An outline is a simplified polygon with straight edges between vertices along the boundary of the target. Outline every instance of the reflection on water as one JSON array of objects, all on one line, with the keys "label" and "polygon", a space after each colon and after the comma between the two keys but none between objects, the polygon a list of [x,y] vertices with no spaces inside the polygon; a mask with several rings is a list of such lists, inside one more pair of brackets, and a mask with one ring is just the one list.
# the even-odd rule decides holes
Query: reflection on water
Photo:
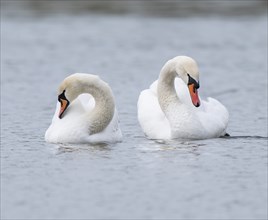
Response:
[{"label": "reflection on water", "polygon": [[87,151],[91,152],[96,151],[110,151],[112,147],[112,145],[110,144],[103,143],[100,143],[96,144],[56,144],[51,146],[55,154],[58,154],[82,151]]},{"label": "reflection on water", "polygon": [[268,137],[258,136],[254,135],[256,136],[232,136],[222,137],[220,138],[233,139],[246,139],[261,140],[268,140]]}]

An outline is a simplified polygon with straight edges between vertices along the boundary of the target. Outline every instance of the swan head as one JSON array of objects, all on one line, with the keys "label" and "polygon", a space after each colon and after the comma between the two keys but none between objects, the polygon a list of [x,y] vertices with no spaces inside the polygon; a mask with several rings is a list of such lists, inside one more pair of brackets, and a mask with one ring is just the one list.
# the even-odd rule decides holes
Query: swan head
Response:
[{"label": "swan head", "polygon": [[69,105],[70,103],[71,102],[67,99],[65,94],[66,90],[63,90],[58,96],[58,101],[59,101],[61,105],[59,115],[60,120],[63,116],[63,114]]},{"label": "swan head", "polygon": [[185,83],[188,87],[192,102],[195,107],[199,107],[200,105],[200,100],[198,95],[199,83],[199,73],[198,66],[195,60],[187,56],[178,56],[173,59],[175,62],[175,70],[178,75]]},{"label": "swan head", "polygon": [[[83,74],[75,73],[77,74],[73,74],[64,79],[62,83],[60,85],[58,91],[58,101],[59,101],[61,105],[59,114],[59,118],[62,119],[64,115],[64,113],[72,101],[73,101],[82,93],[85,86],[83,82],[86,76],[88,78],[90,74]],[[91,75],[92,77],[94,76],[92,75]]]}]

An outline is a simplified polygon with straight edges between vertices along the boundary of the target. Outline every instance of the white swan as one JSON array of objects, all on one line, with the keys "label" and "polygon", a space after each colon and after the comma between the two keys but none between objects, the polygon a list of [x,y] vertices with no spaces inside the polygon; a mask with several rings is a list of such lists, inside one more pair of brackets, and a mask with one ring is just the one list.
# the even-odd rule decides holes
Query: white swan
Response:
[{"label": "white swan", "polygon": [[192,58],[185,56],[177,56],[166,63],[160,72],[159,79],[152,84],[149,89],[142,91],[139,97],[138,104],[138,119],[144,133],[150,139],[202,139],[213,138],[225,135],[229,116],[227,109],[218,101],[209,97],[207,101],[202,100],[200,101],[197,90],[199,87],[199,73],[197,64]]},{"label": "white swan", "polygon": [[58,101],[56,110],[50,126],[45,133],[45,139],[47,142],[58,143],[88,143],[111,142],[117,142],[122,140],[122,134],[118,124],[118,118],[113,95],[111,90],[108,84],[101,80],[98,76],[90,74],[76,73],[64,79],[64,81],[60,84],[58,92]]}]

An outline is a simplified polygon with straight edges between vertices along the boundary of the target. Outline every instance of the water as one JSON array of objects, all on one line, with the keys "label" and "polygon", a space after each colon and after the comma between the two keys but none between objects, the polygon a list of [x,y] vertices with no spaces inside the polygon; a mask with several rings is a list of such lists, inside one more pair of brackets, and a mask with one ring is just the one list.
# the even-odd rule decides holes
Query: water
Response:
[{"label": "water", "polygon": [[[267,16],[180,18],[147,18],[124,15],[118,16],[90,15],[62,16],[52,15],[48,17],[2,17],[1,50],[1,65],[2,69],[1,92],[1,219],[89,219],[136,218],[157,219],[267,219]],[[156,79],[163,64],[175,55],[190,55],[198,61],[201,74],[200,96],[211,96],[221,101],[230,111],[230,120],[228,131],[232,137],[198,141],[185,141],[155,142],[144,137],[138,124],[136,104],[140,91],[146,88]],[[44,142],[44,134],[50,123],[57,98],[56,93],[58,84],[68,75],[75,72],[85,72],[99,74],[101,78],[109,83],[114,92],[119,113],[124,139],[122,143],[110,145],[55,145]]]}]

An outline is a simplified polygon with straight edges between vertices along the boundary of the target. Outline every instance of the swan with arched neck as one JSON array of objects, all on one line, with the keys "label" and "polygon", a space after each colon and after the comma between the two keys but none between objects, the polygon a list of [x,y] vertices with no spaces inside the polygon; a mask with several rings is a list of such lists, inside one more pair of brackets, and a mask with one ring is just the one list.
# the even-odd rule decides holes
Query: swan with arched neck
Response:
[{"label": "swan with arched neck", "polygon": [[166,62],[160,72],[159,78],[147,89],[141,92],[138,101],[138,119],[144,133],[150,139],[203,139],[219,137],[225,135],[229,117],[227,109],[218,101],[212,98],[205,100],[200,99],[198,94],[199,84],[199,71],[198,66],[195,60],[186,56],[178,56]]},{"label": "swan with arched neck", "polygon": [[114,97],[110,86],[96,75],[81,73],[77,73],[69,76],[63,80],[58,89],[58,100],[56,110],[51,124],[45,134],[45,139],[47,142],[58,143],[88,143],[111,142],[117,142],[122,140],[122,134],[119,126],[117,112],[116,110]]}]

